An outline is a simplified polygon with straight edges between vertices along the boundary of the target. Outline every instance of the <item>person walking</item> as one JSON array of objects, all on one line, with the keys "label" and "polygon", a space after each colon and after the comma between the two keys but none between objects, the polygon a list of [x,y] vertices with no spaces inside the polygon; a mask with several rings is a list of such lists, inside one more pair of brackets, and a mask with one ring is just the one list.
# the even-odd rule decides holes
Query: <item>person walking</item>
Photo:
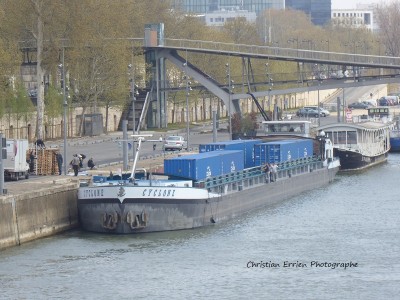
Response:
[{"label": "person walking", "polygon": [[60,152],[57,152],[56,155],[57,164],[58,164],[59,175],[62,175],[62,168],[63,162],[63,158]]},{"label": "person walking", "polygon": [[74,153],[73,158],[70,164],[71,164],[74,171],[74,176],[78,176],[80,160],[77,154],[75,154]]}]

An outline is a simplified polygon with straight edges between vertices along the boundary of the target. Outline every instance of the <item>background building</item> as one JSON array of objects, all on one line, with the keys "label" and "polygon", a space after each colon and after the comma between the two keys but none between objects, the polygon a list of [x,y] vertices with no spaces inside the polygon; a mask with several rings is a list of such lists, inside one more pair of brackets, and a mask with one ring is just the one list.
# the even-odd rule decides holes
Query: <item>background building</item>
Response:
[{"label": "background building", "polygon": [[213,12],[226,10],[229,11],[246,11],[255,13],[257,16],[264,11],[270,9],[285,9],[301,10],[309,16],[312,23],[316,25],[323,25],[329,22],[331,18],[331,0],[172,0],[172,9],[180,9],[185,12],[204,15]]},{"label": "background building", "polygon": [[255,12],[250,12],[246,10],[238,10],[234,8],[230,9],[223,9],[216,11],[210,12],[205,14],[205,22],[207,26],[223,26],[225,22],[232,20],[236,18],[242,18],[246,19],[246,21],[253,23],[255,23],[257,17]]},{"label": "background building", "polygon": [[355,9],[336,9],[332,10],[331,18],[334,25],[339,26],[358,28],[366,28],[372,31],[378,31],[378,26],[374,17],[374,13],[375,5],[364,5],[358,4]]},{"label": "background building", "polygon": [[236,10],[246,10],[250,12],[254,12],[258,15],[265,10],[270,9],[285,9],[285,0],[172,0],[172,9],[181,9],[186,12],[189,12],[197,14],[203,14],[216,11],[223,9],[230,9],[234,6]]},{"label": "background building", "polygon": [[286,8],[287,9],[301,10],[309,16],[310,20],[314,25],[318,25],[322,26],[326,24],[330,21],[331,17],[331,0],[285,0]]}]

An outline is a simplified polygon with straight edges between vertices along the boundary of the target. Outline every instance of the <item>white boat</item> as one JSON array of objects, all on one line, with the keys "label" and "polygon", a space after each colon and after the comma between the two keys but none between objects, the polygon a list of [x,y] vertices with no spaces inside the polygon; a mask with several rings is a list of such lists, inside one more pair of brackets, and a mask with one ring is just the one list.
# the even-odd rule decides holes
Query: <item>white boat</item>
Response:
[{"label": "white boat", "polygon": [[[313,141],[319,151],[313,156],[306,156],[293,160],[284,161],[279,164],[277,175],[278,181],[266,183],[266,176],[263,172],[261,165],[241,170],[235,170],[216,176],[211,176],[198,180],[163,178],[144,173],[140,179],[135,178],[138,150],[136,155],[131,174],[110,178],[100,176],[94,177],[89,186],[83,186],[79,189],[78,202],[79,218],[82,229],[95,232],[123,234],[188,229],[205,226],[240,216],[246,212],[283,201],[302,192],[320,187],[332,181],[339,169],[339,160],[334,158],[332,143],[324,137],[319,137]],[[144,137],[138,136],[137,141],[139,150]]]},{"label": "white boat", "polygon": [[334,144],[334,156],[339,157],[341,166],[340,171],[350,171],[361,170],[387,161],[388,153],[390,149],[390,130],[391,124],[389,123],[366,121],[367,122],[351,123],[343,123],[331,124],[319,127]]}]

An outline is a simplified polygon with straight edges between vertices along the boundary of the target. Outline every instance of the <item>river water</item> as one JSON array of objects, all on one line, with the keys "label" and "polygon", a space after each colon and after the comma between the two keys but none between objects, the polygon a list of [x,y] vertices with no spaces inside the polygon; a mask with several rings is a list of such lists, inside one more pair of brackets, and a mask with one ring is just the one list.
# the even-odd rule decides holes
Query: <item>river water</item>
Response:
[{"label": "river water", "polygon": [[113,236],[73,231],[53,237],[40,240],[0,252],[0,299],[247,299],[400,299],[400,154],[390,154],[388,163],[373,168],[360,174],[338,175],[336,181],[324,188],[307,192],[275,206],[249,213],[237,219],[207,228],[183,231],[124,236]]}]

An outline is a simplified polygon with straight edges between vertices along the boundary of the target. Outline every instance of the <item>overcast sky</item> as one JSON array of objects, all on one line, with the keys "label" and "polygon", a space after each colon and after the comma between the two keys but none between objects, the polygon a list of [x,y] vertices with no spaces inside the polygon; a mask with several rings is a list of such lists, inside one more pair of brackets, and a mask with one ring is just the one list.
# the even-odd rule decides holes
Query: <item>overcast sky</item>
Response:
[{"label": "overcast sky", "polygon": [[356,8],[356,4],[360,3],[363,4],[370,4],[374,3],[383,4],[389,0],[331,0],[332,8],[335,9],[341,9],[339,8],[346,9],[351,9]]}]

